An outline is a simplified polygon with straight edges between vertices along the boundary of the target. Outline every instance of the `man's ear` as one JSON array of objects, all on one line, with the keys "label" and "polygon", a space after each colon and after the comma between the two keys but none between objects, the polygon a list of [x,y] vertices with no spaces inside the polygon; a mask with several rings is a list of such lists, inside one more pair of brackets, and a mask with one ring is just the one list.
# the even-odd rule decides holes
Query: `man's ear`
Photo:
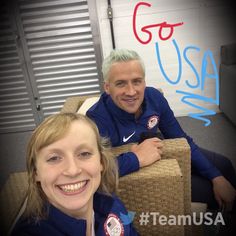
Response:
[{"label": "man's ear", "polygon": [[110,94],[109,91],[109,83],[108,82],[104,82],[104,86],[102,87],[104,87],[104,91],[108,94]]}]

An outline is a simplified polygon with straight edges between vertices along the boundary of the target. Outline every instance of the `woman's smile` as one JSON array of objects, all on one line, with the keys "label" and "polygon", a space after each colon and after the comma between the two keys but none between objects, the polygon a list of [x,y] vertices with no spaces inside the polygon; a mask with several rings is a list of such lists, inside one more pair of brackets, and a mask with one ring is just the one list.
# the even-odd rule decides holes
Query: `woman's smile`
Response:
[{"label": "woman's smile", "polygon": [[82,193],[86,188],[87,184],[88,184],[89,180],[83,180],[85,181],[81,181],[71,184],[56,185],[57,189],[58,187],[59,189],[63,194],[68,195],[73,195]]}]

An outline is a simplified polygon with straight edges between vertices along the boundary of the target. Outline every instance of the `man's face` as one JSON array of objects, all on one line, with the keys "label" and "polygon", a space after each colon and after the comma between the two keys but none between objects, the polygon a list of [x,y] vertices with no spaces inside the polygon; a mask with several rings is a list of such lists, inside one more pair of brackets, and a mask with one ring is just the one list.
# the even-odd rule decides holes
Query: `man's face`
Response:
[{"label": "man's face", "polygon": [[136,115],[140,112],[140,108],[144,98],[144,92],[146,84],[145,83],[144,73],[140,64],[138,60],[133,60],[125,62],[117,62],[112,65],[108,75],[108,80],[105,82],[104,87],[106,93],[110,95],[114,103],[120,108],[125,111]]}]

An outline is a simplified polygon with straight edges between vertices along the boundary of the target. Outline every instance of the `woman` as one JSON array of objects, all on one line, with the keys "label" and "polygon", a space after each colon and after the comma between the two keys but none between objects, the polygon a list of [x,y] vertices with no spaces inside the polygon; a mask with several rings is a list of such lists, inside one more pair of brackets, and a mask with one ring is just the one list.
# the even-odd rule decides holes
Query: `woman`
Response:
[{"label": "woman", "polygon": [[58,114],[48,117],[34,132],[27,147],[27,166],[29,187],[26,210],[24,214],[13,230],[12,235],[55,235],[84,235],[88,236],[99,235],[137,235],[137,233],[131,224],[123,224],[120,218],[120,214],[128,214],[124,206],[118,198],[111,194],[116,190],[118,179],[117,169],[113,159],[110,155],[109,148],[106,141],[100,138],[97,128],[93,122],[88,118],[81,115],[70,113]]}]

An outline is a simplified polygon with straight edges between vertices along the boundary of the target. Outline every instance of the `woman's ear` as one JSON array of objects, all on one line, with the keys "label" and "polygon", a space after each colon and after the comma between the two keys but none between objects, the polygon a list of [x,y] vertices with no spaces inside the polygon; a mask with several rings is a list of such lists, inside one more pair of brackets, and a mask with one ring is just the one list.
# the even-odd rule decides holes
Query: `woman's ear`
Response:
[{"label": "woman's ear", "polygon": [[36,182],[40,182],[40,179],[36,169],[35,169],[34,173]]},{"label": "woman's ear", "polygon": [[103,165],[104,164],[100,163],[100,171],[102,172],[104,169]]},{"label": "woman's ear", "polygon": [[104,159],[102,152],[100,154],[100,171],[101,173],[104,169],[104,161],[103,157]]}]

